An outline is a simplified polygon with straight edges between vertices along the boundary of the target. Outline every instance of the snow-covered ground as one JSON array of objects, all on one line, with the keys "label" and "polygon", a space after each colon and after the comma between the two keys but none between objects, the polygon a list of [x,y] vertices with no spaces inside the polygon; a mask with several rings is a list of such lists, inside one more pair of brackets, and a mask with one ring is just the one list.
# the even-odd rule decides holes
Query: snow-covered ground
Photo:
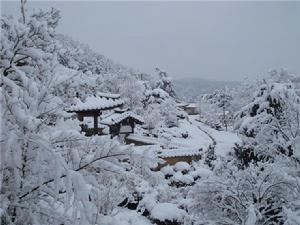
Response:
[{"label": "snow-covered ground", "polygon": [[[206,150],[211,143],[211,141],[204,132],[199,129],[196,124],[191,123],[186,119],[179,119],[178,127],[174,127],[168,128],[164,126],[158,129],[153,133],[156,133],[158,137],[156,138],[151,138],[151,141],[158,140],[155,142],[164,143],[164,148],[176,148],[193,149],[197,150],[202,148]],[[135,136],[142,136],[143,130],[138,129],[138,134],[135,134]],[[146,142],[150,137],[144,137]],[[187,134],[186,139],[182,136]]]},{"label": "snow-covered ground", "polygon": [[[175,149],[172,151],[188,151],[188,152],[201,150],[204,154],[208,149],[210,145],[214,146],[215,154],[220,157],[224,157],[231,151],[235,144],[240,142],[240,139],[237,134],[232,132],[226,131],[219,131],[212,128],[202,123],[197,120],[198,116],[196,115],[190,115],[187,119],[183,119],[179,120],[178,127],[168,128],[164,127],[157,130],[158,138],[151,137],[153,143],[157,140],[156,142],[165,143],[161,146],[165,149]],[[139,135],[140,139],[144,139],[141,133]],[[149,139],[149,137],[144,137],[145,141]],[[187,134],[186,138],[183,137],[183,134]],[[156,147],[156,152],[160,148]],[[141,148],[138,145],[137,149]]]},{"label": "snow-covered ground", "polygon": [[114,216],[105,216],[101,218],[102,222],[103,225],[131,225],[135,224],[142,225],[150,225],[152,224],[149,220],[144,217],[140,215],[135,211],[134,211],[127,209],[122,208],[119,208],[115,209],[112,215]]},{"label": "snow-covered ground", "polygon": [[[200,130],[197,126],[197,124],[191,123],[187,120],[185,119],[181,119],[183,120],[179,120],[179,124],[178,127],[166,128],[163,129],[162,132],[166,132],[161,136],[164,137],[169,138],[170,142],[169,141],[169,146],[174,146],[183,147],[191,149],[191,148],[200,149],[202,148],[204,150],[208,148],[208,147],[211,143],[211,141],[204,132]],[[188,134],[188,138],[183,138],[181,134]]]},{"label": "snow-covered ground", "polygon": [[230,151],[231,153],[233,146],[234,148],[235,143],[240,143],[241,141],[237,134],[232,132],[226,131],[219,131],[212,128],[202,123],[197,120],[198,116],[189,116],[189,119],[193,125],[197,126],[202,130],[207,132],[215,141],[215,154],[220,157],[225,157]]}]

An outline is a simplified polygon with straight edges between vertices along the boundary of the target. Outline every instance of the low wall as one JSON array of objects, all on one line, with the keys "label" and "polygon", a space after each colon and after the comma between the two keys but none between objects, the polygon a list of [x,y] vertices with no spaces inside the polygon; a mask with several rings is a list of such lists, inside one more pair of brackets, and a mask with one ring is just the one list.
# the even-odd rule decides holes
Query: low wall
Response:
[{"label": "low wall", "polygon": [[191,163],[193,161],[197,161],[202,157],[200,156],[177,156],[175,157],[171,157],[163,158],[161,159],[165,160],[168,165],[173,165],[177,163],[178,162],[184,162]]}]

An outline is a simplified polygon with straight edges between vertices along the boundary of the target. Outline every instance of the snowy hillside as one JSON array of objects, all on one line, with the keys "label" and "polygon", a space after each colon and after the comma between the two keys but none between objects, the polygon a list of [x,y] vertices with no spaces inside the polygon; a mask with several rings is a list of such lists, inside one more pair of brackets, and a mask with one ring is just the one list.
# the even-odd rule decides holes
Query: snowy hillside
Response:
[{"label": "snowy hillside", "polygon": [[[1,90],[0,101],[1,107],[0,202],[0,222],[5,225],[70,225],[271,225],[300,225],[300,76],[283,69],[271,71],[264,80],[247,81],[238,85],[233,82],[214,82],[188,79],[174,83],[169,73],[156,67],[154,74],[146,74],[116,63],[83,44],[73,40],[69,37],[55,33],[61,20],[59,11],[53,8],[39,10],[29,13],[26,9],[26,0],[21,0],[18,16],[1,15],[1,58],[0,62]],[[201,98],[195,99],[201,93]]]}]

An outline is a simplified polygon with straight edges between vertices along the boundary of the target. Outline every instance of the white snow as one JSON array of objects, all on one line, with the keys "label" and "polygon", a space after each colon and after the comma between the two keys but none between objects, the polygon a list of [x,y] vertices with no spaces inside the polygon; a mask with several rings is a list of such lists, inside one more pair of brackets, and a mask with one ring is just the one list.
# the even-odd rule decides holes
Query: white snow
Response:
[{"label": "white snow", "polygon": [[183,108],[184,107],[188,105],[188,103],[180,102],[179,102],[175,104],[177,105],[175,106]]},{"label": "white snow", "polygon": [[248,211],[247,219],[245,223],[245,225],[255,225],[257,220],[256,212],[255,211],[255,207],[252,205],[249,206],[247,211]]},{"label": "white snow", "polygon": [[160,221],[164,221],[168,220],[171,221],[175,221],[182,222],[186,214],[187,213],[183,210],[178,208],[175,204],[169,203],[158,203],[158,204],[154,206],[154,207],[151,211],[151,218],[156,219]]},{"label": "white snow", "polygon": [[188,174],[183,174],[181,173],[183,172],[179,171],[175,173],[171,179],[172,181],[177,182],[181,182],[186,184],[190,184],[194,182],[194,180],[193,176],[192,176]]},{"label": "white snow", "polygon": [[220,131],[212,130],[211,134],[212,134],[216,141],[215,154],[218,156],[225,157],[229,154],[228,153],[232,152],[235,143],[240,143],[241,141],[237,134],[235,133],[228,132],[224,131]]},{"label": "white snow", "polygon": [[102,97],[113,98],[117,98],[115,99],[120,98],[120,94],[107,93],[101,92],[97,92],[97,95]]},{"label": "white snow", "polygon": [[137,135],[135,134],[130,134],[130,135],[126,137],[126,139],[134,141],[142,142],[148,144],[158,145],[163,146],[166,144],[164,140],[156,138],[149,137]]},{"label": "white snow", "polygon": [[116,107],[123,105],[123,100],[117,99],[111,99],[103,97],[89,96],[89,98],[88,96],[84,102],[83,103],[80,99],[76,99],[76,104],[66,109],[68,111],[77,111],[96,110],[101,110],[109,108]]},{"label": "white snow", "polygon": [[197,104],[195,103],[190,103],[185,107],[188,108],[197,108]]},{"label": "white snow", "polygon": [[186,171],[190,170],[191,166],[186,162],[177,162],[174,166],[175,171],[182,171],[186,170]]},{"label": "white snow", "polygon": [[198,177],[202,177],[202,178],[211,176],[213,173],[212,171],[206,168],[199,168],[201,167],[197,168],[196,169],[195,171],[191,171],[189,174],[194,177],[194,178],[200,176]]},{"label": "white snow", "polygon": [[168,165],[164,167],[160,170],[164,175],[173,175],[175,173],[172,166]]},{"label": "white snow", "polygon": [[114,212],[111,216],[105,216],[101,218],[101,225],[152,225],[152,223],[144,217],[140,215],[135,211],[121,208],[118,208],[118,212]]},{"label": "white snow", "polygon": [[[168,146],[174,148],[183,147],[187,149],[191,149],[198,150],[202,148],[203,149],[207,149],[211,142],[207,135],[197,127],[197,124],[192,123],[185,119],[181,120],[179,120],[179,122],[178,127],[166,128],[162,128],[164,129],[160,130],[161,133],[161,137],[166,139],[168,142]],[[188,134],[188,138],[183,138],[181,134],[185,133],[183,134]]]},{"label": "white snow", "polygon": [[199,127],[208,133],[213,137],[216,142],[215,150],[215,154],[220,157],[226,157],[231,151],[232,153],[233,148],[235,145],[235,143],[239,143],[242,141],[241,140],[236,133],[234,133],[227,131],[219,131],[212,128],[196,120],[198,116],[189,116],[191,122]]}]

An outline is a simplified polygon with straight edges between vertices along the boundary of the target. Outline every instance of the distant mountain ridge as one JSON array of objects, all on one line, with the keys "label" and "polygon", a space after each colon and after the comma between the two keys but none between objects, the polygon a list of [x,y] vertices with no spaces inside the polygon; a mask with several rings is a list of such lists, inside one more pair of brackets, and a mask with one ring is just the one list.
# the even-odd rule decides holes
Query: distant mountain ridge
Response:
[{"label": "distant mountain ridge", "polygon": [[217,89],[221,89],[226,87],[233,87],[237,85],[241,82],[233,81],[219,81],[200,78],[182,78],[180,79],[174,79],[173,84],[174,82],[175,90],[179,98],[185,101],[191,102],[196,101],[198,100],[200,95],[211,92]]}]

